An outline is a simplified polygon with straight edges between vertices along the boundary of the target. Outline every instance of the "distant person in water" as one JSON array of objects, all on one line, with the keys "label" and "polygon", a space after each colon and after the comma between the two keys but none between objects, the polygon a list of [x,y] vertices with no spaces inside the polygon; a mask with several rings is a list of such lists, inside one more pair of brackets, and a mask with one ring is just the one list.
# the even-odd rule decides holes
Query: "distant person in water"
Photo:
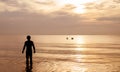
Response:
[{"label": "distant person in water", "polygon": [[27,41],[25,41],[24,46],[22,52],[23,54],[26,47],[26,64],[29,65],[29,58],[30,60],[30,64],[32,67],[32,47],[34,51],[34,54],[36,52],[35,47],[33,41],[29,40],[31,39],[31,36],[29,34],[27,37]]}]

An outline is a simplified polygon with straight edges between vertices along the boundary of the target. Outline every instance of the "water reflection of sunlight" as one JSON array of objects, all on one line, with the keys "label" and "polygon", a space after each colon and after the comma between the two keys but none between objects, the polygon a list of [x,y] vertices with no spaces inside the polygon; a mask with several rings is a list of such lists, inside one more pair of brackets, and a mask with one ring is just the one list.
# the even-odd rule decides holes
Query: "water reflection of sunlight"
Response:
[{"label": "water reflection of sunlight", "polygon": [[81,59],[85,57],[82,55],[74,55],[75,58],[74,58],[76,62],[82,62],[83,60]]},{"label": "water reflection of sunlight", "polygon": [[84,44],[85,42],[84,38],[82,36],[80,37],[76,37],[75,42],[77,44]]},{"label": "water reflection of sunlight", "polygon": [[84,51],[86,49],[81,47],[76,47],[75,50],[78,51]]},{"label": "water reflection of sunlight", "polygon": [[82,36],[80,37],[76,37],[75,41],[76,45],[76,46],[75,50],[80,51],[82,51],[86,49],[81,46],[85,45],[85,41],[83,37]]},{"label": "water reflection of sunlight", "polygon": [[84,67],[74,66],[73,69],[74,71],[79,72],[79,71],[82,72],[86,72],[87,70],[88,69]]},{"label": "water reflection of sunlight", "polygon": [[[85,47],[84,49],[85,41],[84,37],[80,36],[81,37],[76,37],[75,41],[76,45],[76,46],[75,50],[80,52],[84,52],[86,49]],[[83,59],[85,56],[86,55],[79,54],[77,55],[75,55],[75,59],[78,63],[79,62],[83,61]],[[84,72],[84,68],[83,71]]]}]

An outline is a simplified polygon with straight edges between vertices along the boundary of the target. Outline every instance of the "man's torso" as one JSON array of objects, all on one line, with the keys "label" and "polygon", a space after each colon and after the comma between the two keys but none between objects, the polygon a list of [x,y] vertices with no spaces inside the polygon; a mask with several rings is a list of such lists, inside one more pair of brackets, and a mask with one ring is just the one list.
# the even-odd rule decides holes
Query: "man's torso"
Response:
[{"label": "man's torso", "polygon": [[25,42],[26,48],[26,53],[32,53],[32,49],[33,43],[32,41],[27,41]]}]

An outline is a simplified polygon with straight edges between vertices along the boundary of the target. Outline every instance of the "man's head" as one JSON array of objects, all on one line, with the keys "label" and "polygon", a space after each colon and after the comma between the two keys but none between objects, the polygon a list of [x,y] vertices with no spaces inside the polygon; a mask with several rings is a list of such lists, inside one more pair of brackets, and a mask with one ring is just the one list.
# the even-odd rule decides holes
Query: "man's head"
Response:
[{"label": "man's head", "polygon": [[31,36],[29,34],[27,37],[27,40],[30,40],[31,38]]}]

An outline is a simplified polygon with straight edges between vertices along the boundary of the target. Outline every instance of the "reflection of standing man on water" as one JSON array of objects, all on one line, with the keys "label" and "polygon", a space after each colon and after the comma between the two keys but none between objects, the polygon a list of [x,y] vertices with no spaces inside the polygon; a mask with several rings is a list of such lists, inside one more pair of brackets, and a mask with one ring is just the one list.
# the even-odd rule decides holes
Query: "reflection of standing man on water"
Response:
[{"label": "reflection of standing man on water", "polygon": [[22,52],[23,54],[26,47],[26,64],[29,65],[29,58],[30,60],[30,64],[32,67],[32,47],[34,51],[35,54],[36,50],[35,52],[35,47],[33,41],[29,40],[31,39],[31,36],[28,35],[27,37],[27,41],[25,41],[24,46]]}]

